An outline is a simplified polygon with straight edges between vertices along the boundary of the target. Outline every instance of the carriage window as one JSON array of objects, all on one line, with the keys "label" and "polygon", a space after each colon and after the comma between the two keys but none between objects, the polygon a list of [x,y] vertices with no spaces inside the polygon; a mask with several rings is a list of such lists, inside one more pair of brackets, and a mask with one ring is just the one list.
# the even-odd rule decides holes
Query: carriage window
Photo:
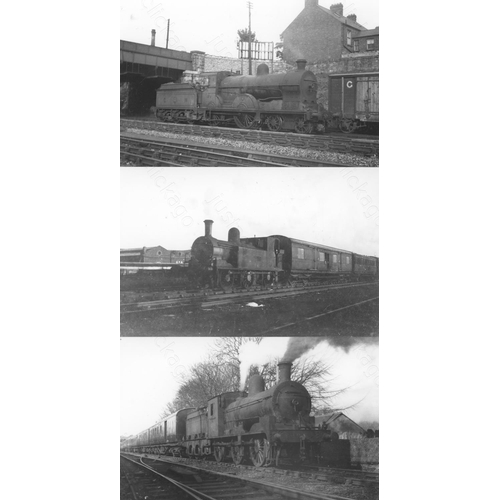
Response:
[{"label": "carriage window", "polygon": [[374,41],[375,43],[374,39],[368,39],[366,43],[367,43],[367,50],[374,50]]},{"label": "carriage window", "polygon": [[325,253],[321,252],[319,252],[319,261],[321,262],[325,261]]},{"label": "carriage window", "polygon": [[213,413],[214,405],[215,404],[211,403],[210,411],[210,415],[213,416]]},{"label": "carriage window", "polygon": [[336,263],[338,262],[338,256],[337,254],[333,254],[333,262]]},{"label": "carriage window", "polygon": [[346,256],[346,264],[349,264],[350,262],[350,257],[348,256]]},{"label": "carriage window", "polygon": [[304,259],[305,257],[305,250],[302,248],[298,248],[297,251],[297,258],[300,259]]},{"label": "carriage window", "polygon": [[352,42],[352,34],[351,30],[347,30],[347,45],[350,46],[351,46]]}]

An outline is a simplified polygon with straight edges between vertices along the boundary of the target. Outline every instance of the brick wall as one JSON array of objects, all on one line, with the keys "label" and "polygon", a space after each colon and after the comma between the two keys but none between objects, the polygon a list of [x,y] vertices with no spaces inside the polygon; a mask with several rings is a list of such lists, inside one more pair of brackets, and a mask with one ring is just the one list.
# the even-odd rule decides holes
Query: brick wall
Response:
[{"label": "brick wall", "polygon": [[[193,68],[195,71],[199,70],[203,72],[209,72],[228,71],[239,72],[243,75],[249,75],[249,65],[248,60],[218,56],[209,55],[201,52],[197,52],[192,54]],[[267,64],[270,70],[270,73],[286,72],[295,67],[296,65],[290,65],[283,61],[274,61],[252,60],[252,74],[256,76],[257,70],[257,66],[262,63]]]}]

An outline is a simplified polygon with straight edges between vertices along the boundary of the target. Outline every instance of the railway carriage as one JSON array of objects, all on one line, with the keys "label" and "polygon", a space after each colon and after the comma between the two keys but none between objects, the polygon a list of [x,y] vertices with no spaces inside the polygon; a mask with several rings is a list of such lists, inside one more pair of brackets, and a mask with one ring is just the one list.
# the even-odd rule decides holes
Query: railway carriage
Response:
[{"label": "railway carriage", "polygon": [[329,92],[329,112],[334,116],[333,120],[342,132],[349,133],[353,132],[359,129],[369,127],[378,131],[379,115],[379,74],[374,72],[366,73],[350,73],[330,75]]}]

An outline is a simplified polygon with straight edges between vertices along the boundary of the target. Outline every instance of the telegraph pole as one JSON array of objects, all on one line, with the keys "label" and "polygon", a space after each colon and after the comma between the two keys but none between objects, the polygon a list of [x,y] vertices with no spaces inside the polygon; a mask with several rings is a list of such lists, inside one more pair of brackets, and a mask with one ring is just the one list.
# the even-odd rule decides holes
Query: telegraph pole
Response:
[{"label": "telegraph pole", "polygon": [[248,1],[247,3],[249,10],[249,75],[252,75],[252,58],[251,49],[252,45],[251,38],[252,40],[251,23],[251,11],[253,7],[253,6],[252,2]]}]

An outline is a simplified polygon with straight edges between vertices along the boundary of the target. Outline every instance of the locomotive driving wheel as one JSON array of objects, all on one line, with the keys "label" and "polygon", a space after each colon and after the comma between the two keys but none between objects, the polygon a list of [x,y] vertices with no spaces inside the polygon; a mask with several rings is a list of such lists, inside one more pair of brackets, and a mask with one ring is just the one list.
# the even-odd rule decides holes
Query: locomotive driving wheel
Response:
[{"label": "locomotive driving wheel", "polygon": [[238,127],[244,129],[248,129],[252,128],[255,124],[255,114],[251,113],[242,113],[234,116],[234,119]]},{"label": "locomotive driving wheel", "polygon": [[267,118],[266,122],[267,126],[270,131],[277,131],[281,130],[283,123],[283,119],[281,116],[277,115],[272,115]]},{"label": "locomotive driving wheel", "polygon": [[298,118],[295,123],[295,130],[297,133],[306,134],[311,134],[313,130],[313,125],[310,121],[306,121],[302,118]]},{"label": "locomotive driving wheel", "polygon": [[214,454],[215,460],[219,463],[224,461],[226,454],[226,452],[225,447],[221,446],[216,446],[214,449]]},{"label": "locomotive driving wheel", "polygon": [[271,448],[269,442],[266,438],[256,438],[253,444],[250,448],[250,456],[253,463],[256,467],[261,467],[265,465],[269,465],[270,454]]},{"label": "locomotive driving wheel", "polygon": [[233,462],[237,465],[241,464],[245,456],[245,449],[243,445],[236,445],[231,447],[231,455]]},{"label": "locomotive driving wheel", "polygon": [[340,121],[339,126],[340,130],[344,133],[351,133],[356,130],[357,127],[355,122],[353,120],[346,118],[345,118]]}]

